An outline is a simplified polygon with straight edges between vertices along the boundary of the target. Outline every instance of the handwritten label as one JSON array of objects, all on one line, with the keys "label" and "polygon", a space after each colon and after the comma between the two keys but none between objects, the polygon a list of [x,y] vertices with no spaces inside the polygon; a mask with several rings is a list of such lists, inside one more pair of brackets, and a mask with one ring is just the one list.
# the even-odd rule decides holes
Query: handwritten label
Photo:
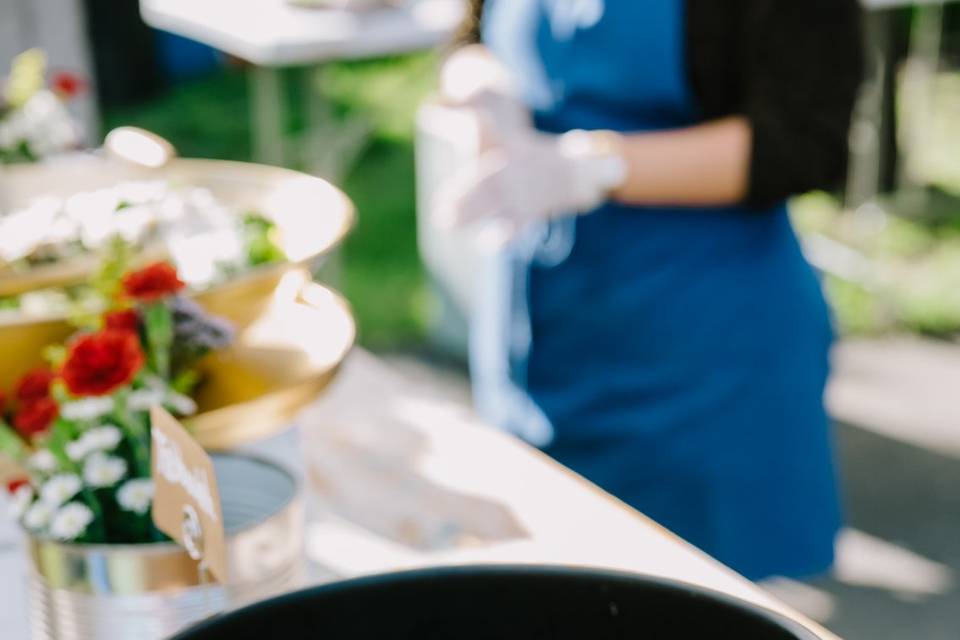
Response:
[{"label": "handwritten label", "polygon": [[209,456],[173,416],[161,408],[155,406],[151,411],[152,469],[155,492],[152,514],[156,526],[186,549],[196,559],[200,560],[216,580],[222,583],[227,579],[225,538],[219,494],[213,462]]},{"label": "handwritten label", "polygon": [[155,430],[152,434],[156,455],[156,469],[166,482],[178,485],[187,492],[196,504],[215,522],[221,521],[214,505],[207,471],[202,468],[196,468],[190,469],[185,462],[179,446],[160,430]]}]

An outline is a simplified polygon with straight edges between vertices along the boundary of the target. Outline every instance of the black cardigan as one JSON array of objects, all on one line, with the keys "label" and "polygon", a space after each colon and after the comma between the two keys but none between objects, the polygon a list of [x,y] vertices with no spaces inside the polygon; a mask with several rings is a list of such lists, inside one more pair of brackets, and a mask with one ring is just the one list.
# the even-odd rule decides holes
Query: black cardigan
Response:
[{"label": "black cardigan", "polygon": [[[789,196],[815,189],[830,189],[839,185],[845,176],[848,156],[847,138],[852,111],[863,72],[863,51],[859,0],[687,0],[686,36],[688,76],[705,120],[736,114],[746,116],[752,125],[753,138],[749,188],[746,203],[755,207],[765,207]],[[460,41],[478,41],[483,0],[472,0],[471,12]],[[674,0],[620,0],[625,1],[678,1]]]}]

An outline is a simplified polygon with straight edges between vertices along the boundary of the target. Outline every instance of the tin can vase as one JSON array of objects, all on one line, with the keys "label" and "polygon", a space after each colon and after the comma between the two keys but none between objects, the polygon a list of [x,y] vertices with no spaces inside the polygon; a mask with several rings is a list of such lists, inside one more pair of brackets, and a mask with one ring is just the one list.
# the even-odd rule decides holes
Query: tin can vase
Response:
[{"label": "tin can vase", "polygon": [[219,455],[214,457],[225,523],[229,579],[223,585],[206,582],[197,565],[180,546],[170,543],[134,545],[74,545],[33,538],[29,539],[29,615],[33,640],[107,640],[118,639],[158,640],[211,615],[297,588],[303,579],[303,505],[295,477],[280,466],[252,457],[239,455]]}]

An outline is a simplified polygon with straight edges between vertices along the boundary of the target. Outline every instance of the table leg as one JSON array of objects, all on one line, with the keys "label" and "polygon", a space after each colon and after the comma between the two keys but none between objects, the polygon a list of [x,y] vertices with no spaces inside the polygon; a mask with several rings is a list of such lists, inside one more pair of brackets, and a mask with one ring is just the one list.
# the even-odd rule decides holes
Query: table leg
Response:
[{"label": "table leg", "polygon": [[278,68],[253,67],[250,73],[251,87],[252,142],[254,159],[258,162],[281,166],[285,165],[285,126],[281,74]]},{"label": "table leg", "polygon": [[[333,106],[324,93],[322,83],[323,65],[315,65],[296,70],[296,81],[301,84],[303,131],[297,138],[297,153],[299,168],[337,184],[342,182],[346,169],[339,147],[345,124],[338,119]],[[312,279],[340,288],[343,282],[343,261],[342,248],[338,247],[312,265]]]},{"label": "table leg", "polygon": [[891,21],[891,11],[869,13],[865,23],[868,46],[865,53],[870,71],[869,80],[864,86],[854,114],[850,139],[851,146],[845,198],[847,207],[855,208],[874,199],[880,190],[880,168],[883,152],[882,131],[884,127],[884,100],[888,93],[889,85],[895,80],[890,58],[889,26]]},{"label": "table leg", "polygon": [[908,60],[903,76],[904,103],[910,116],[904,123],[901,137],[906,159],[899,168],[897,177],[897,187],[901,189],[926,186],[917,183],[924,180],[922,166],[924,152],[933,144],[936,133],[933,126],[935,109],[936,82],[942,59],[943,19],[944,7],[940,4],[927,4],[917,7],[911,37]]},{"label": "table leg", "polygon": [[[941,58],[941,44],[943,24],[943,6],[938,2],[917,7],[911,30],[907,30],[904,22],[910,18],[902,9],[890,9],[868,13],[866,24],[869,44],[868,59],[874,69],[871,81],[866,86],[855,114],[851,139],[852,153],[847,188],[847,205],[853,207],[872,201],[877,195],[910,187],[910,175],[906,166],[929,137],[929,123],[932,119],[931,111],[932,89]],[[897,112],[904,106],[909,117],[900,124]],[[900,63],[905,60],[904,73],[899,75]],[[902,154],[897,142],[903,142]]]},{"label": "table leg", "polygon": [[321,84],[323,71],[323,65],[316,65],[299,69],[296,77],[301,86],[301,106],[303,118],[303,131],[299,140],[300,161],[305,170],[335,182],[339,176],[329,170],[326,148],[334,126],[334,113],[331,105],[324,95]]},{"label": "table leg", "polygon": [[305,122],[305,131],[302,137],[303,156],[302,161],[306,170],[336,183],[340,183],[361,154],[370,138],[371,125],[360,113],[343,118],[338,117],[324,93],[322,83],[324,69],[319,65],[304,70],[299,77],[304,84],[303,91]]}]

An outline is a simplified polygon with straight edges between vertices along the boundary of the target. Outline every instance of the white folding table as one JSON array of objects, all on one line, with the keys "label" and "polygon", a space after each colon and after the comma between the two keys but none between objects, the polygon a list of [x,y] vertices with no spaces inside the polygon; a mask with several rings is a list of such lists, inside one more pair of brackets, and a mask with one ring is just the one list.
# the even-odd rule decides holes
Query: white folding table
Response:
[{"label": "white folding table", "polygon": [[[431,48],[449,40],[465,14],[465,0],[412,0],[382,9],[354,10],[297,7],[283,0],[140,0],[143,19],[151,26],[202,42],[256,65],[251,75],[254,155],[259,162],[283,164],[292,158],[285,144],[281,71],[285,68],[298,67],[313,70],[330,61],[387,56]],[[323,110],[315,102],[307,108],[313,115]]]},{"label": "white folding table", "polygon": [[[430,384],[419,383],[359,348],[350,356],[337,380],[324,396],[297,419],[299,430],[251,447],[262,456],[277,457],[303,474],[310,515],[306,527],[306,553],[312,583],[406,569],[471,564],[535,564],[596,567],[657,576],[705,587],[773,610],[816,632],[824,640],[838,640],[832,634],[640,514],[529,447],[480,421],[471,411]],[[16,640],[26,637],[26,563],[20,534],[4,514],[5,496],[0,494],[0,637]]]}]

